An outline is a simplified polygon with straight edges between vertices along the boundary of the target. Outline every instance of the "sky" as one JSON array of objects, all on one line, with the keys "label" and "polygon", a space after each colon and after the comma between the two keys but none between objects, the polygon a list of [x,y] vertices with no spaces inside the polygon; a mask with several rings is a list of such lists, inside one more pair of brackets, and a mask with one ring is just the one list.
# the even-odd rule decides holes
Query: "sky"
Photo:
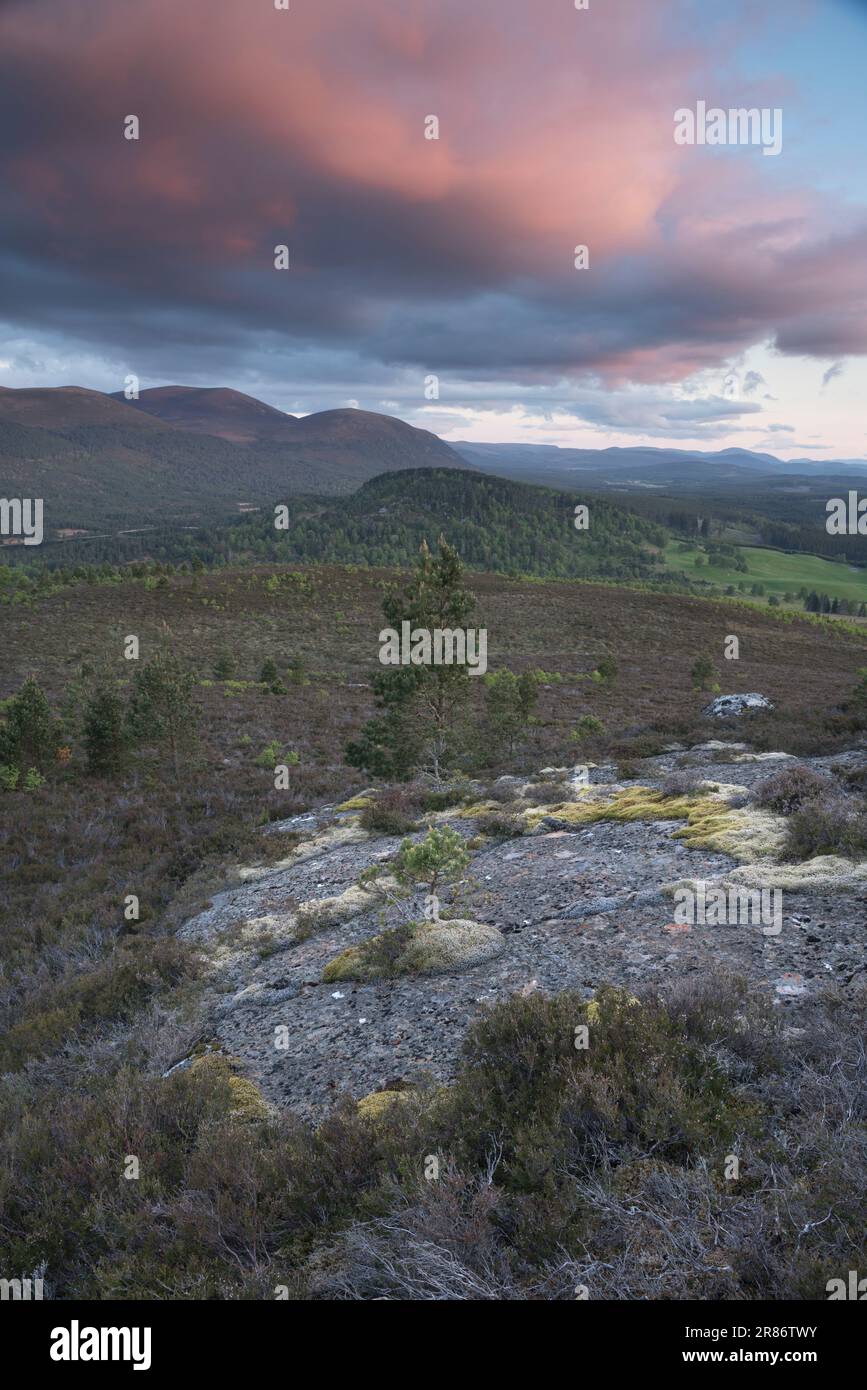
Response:
[{"label": "sky", "polygon": [[[786,458],[865,458],[867,453],[867,2],[844,0],[586,0],[410,0],[236,0],[0,0],[0,386],[84,386],[114,392],[133,374],[144,388],[171,383],[236,387],[294,414],[349,405],[395,415],[451,440],[761,450]],[[706,107],[780,111],[781,150],[769,156],[759,144],[677,144],[675,112]],[[287,246],[289,269],[275,268],[275,247]],[[138,139],[125,139],[129,115],[138,118]],[[576,268],[576,246],[586,246],[588,265]]]}]

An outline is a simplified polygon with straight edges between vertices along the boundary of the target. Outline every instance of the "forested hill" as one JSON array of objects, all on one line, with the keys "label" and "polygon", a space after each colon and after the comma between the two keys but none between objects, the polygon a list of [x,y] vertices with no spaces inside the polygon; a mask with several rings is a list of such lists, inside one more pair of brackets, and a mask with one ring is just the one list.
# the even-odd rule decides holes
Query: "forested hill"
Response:
[{"label": "forested hill", "polygon": [[[133,562],[147,559],[171,563],[319,562],[403,566],[414,562],[423,539],[433,544],[441,533],[458,549],[468,568],[564,578],[648,579],[652,573],[652,546],[662,546],[669,536],[663,527],[605,502],[573,493],[513,482],[470,471],[426,468],[379,475],[347,497],[287,498],[288,529],[276,529],[274,510],[268,508],[220,526],[152,531],[135,536],[107,537],[42,547],[42,558],[53,566]],[[589,529],[575,529],[575,506],[584,500],[589,508]],[[22,559],[34,559],[32,550]]]},{"label": "forested hill", "polygon": [[[581,498],[579,494],[512,482],[483,474],[445,469],[429,469],[379,476],[317,517],[298,517],[287,538],[297,558],[348,561],[363,556],[369,564],[402,564],[413,561],[423,540],[434,541],[441,531],[458,550],[469,568],[563,577],[595,576],[617,578],[641,577],[649,572],[649,546],[665,543],[663,529],[606,502]],[[589,507],[588,529],[575,530],[575,506],[584,499]]]},{"label": "forested hill", "polygon": [[51,531],[67,528],[118,530],[130,527],[217,524],[255,506],[298,494],[341,495],[385,471],[432,466],[463,469],[463,459],[435,435],[393,417],[355,409],[327,410],[296,419],[238,392],[174,387],[143,392],[137,404],[82,387],[35,389],[0,388],[0,496],[44,498],[46,527]]}]

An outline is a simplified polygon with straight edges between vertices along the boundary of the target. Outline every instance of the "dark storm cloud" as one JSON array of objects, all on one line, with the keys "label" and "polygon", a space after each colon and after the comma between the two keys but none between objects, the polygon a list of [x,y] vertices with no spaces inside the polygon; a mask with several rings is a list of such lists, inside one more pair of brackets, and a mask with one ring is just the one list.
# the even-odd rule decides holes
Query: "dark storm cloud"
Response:
[{"label": "dark storm cloud", "polygon": [[[562,5],[483,0],[470,12],[457,0],[407,5],[344,0],[283,14],[237,1],[59,4],[0,6],[0,272],[3,319],[18,328],[144,360],[165,378],[187,362],[267,375],[280,358],[319,377],[367,361],[383,379],[406,368],[538,384],[553,375],[592,375],[610,383],[677,381],[759,341],[774,341],[782,352],[836,357],[867,351],[867,233],[851,213],[836,218],[807,192],[769,182],[761,157],[711,164],[705,152],[674,147],[670,115],[709,55],[669,38],[665,8],[627,0],[581,31]],[[290,245],[291,270],[273,270],[274,246]],[[574,270],[573,247],[590,245],[591,270]],[[140,116],[141,140],[123,140],[123,119]],[[441,140],[423,140],[427,114],[439,114]]]}]

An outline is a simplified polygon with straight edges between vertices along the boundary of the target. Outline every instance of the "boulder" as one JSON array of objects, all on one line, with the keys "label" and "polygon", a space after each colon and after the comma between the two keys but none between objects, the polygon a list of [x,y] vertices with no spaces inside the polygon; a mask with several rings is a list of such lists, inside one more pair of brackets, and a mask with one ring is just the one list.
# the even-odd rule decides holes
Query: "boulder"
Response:
[{"label": "boulder", "polygon": [[721,695],[716,697],[702,712],[705,716],[722,718],[741,715],[748,710],[773,709],[773,703],[766,697],[759,693],[753,693]]}]

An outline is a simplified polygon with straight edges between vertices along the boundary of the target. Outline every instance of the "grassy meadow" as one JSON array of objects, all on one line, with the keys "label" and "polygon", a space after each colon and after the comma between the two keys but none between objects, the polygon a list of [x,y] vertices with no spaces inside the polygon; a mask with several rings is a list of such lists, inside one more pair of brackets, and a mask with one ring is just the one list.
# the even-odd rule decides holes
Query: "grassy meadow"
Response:
[{"label": "grassy meadow", "polygon": [[[801,553],[785,553],[761,547],[738,546],[738,553],[747,564],[746,573],[735,568],[722,557],[709,556],[700,546],[685,547],[684,541],[670,541],[663,550],[662,557],[667,568],[676,573],[684,572],[693,582],[704,582],[721,587],[746,585],[746,591],[739,595],[749,600],[751,585],[758,583],[765,587],[764,603],[769,595],[775,595],[784,604],[789,594],[789,605],[800,609],[804,606],[798,592],[803,589],[858,603],[867,602],[867,570]],[[695,557],[701,557],[705,563],[696,567]]]}]

